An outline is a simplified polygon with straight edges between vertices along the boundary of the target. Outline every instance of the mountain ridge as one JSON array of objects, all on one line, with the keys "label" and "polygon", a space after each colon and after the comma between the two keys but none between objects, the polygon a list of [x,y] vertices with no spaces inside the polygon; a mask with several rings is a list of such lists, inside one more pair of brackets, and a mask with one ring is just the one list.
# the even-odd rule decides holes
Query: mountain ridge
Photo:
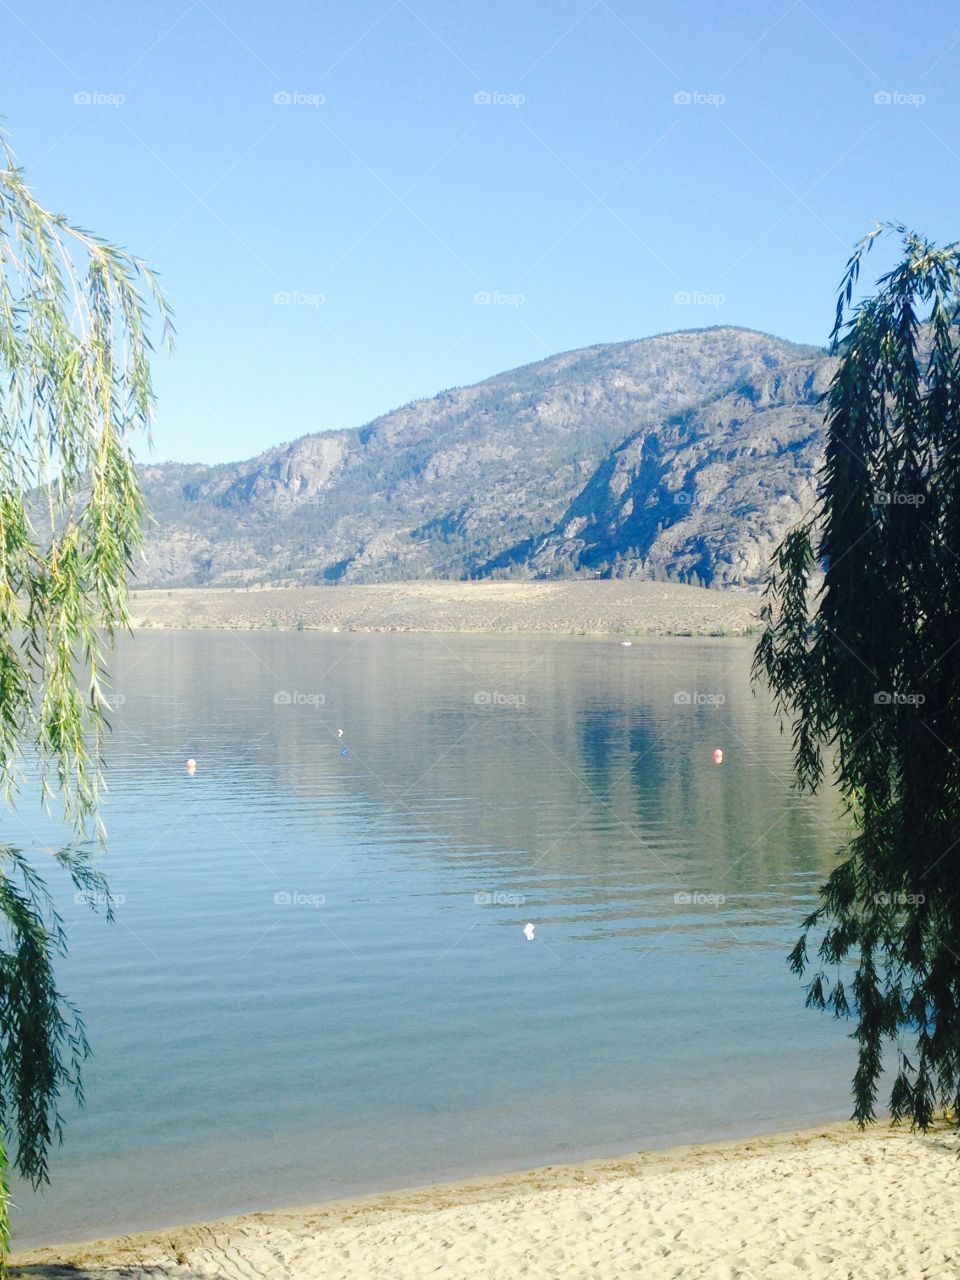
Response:
[{"label": "mountain ridge", "polygon": [[[793,468],[778,454],[783,493],[793,484],[806,493],[818,438],[818,415],[807,388],[776,373],[797,365],[822,390],[829,359],[821,349],[733,326],[714,326],[571,350],[400,407],[361,426],[300,435],[247,460],[222,464],[152,463],[141,466],[145,492],[157,524],[149,532],[140,585],[225,585],[264,582],[379,582],[421,577],[548,576],[580,570],[688,576],[724,585],[743,585],[758,579],[757,555],[771,538],[751,536],[747,557],[733,555],[735,528],[710,531],[694,487],[690,511],[668,510],[666,494],[684,492],[681,473],[704,466],[717,447],[740,457],[740,470],[757,472],[748,453],[737,449],[737,431],[756,431],[764,413],[793,414],[792,435],[807,433]],[[629,473],[640,436],[647,469],[655,447],[668,450],[671,471],[661,474],[663,493],[643,496],[668,515],[657,535],[626,544],[639,490]],[[634,502],[630,510],[615,516],[598,477],[604,467]],[[708,540],[700,552],[658,537],[680,523]],[[765,427],[785,429],[770,416],[755,443],[753,459],[769,451]],[[605,503],[601,527],[583,507],[592,495]],[[719,405],[718,433],[709,425],[709,404]],[[571,512],[587,522],[569,534]],[[764,506],[759,523],[778,522]]]}]

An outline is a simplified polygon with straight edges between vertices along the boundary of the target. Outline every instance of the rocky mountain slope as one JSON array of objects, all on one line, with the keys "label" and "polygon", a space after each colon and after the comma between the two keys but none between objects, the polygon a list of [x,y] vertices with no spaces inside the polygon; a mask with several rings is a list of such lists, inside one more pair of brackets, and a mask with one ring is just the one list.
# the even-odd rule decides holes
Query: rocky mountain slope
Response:
[{"label": "rocky mountain slope", "polygon": [[820,415],[815,400],[829,377],[830,362],[817,350],[747,330],[714,327],[566,353],[396,410],[361,428],[308,435],[247,462],[214,466],[168,464],[143,467],[144,485],[156,523],[150,533],[140,585],[219,585],[264,582],[369,582],[416,578],[502,575],[549,576],[579,568],[630,576],[677,576],[733,586],[758,581],[775,540],[809,502],[820,445]]},{"label": "rocky mountain slope", "polygon": [[613,566],[624,576],[670,573],[721,587],[759,581],[783,532],[799,520],[814,499],[822,442],[822,412],[817,402],[828,386],[832,362],[821,357],[799,361],[742,384],[707,405],[675,415],[635,432],[609,454],[551,533],[537,542],[525,559],[536,572],[548,572],[557,561],[571,560],[584,568]]}]

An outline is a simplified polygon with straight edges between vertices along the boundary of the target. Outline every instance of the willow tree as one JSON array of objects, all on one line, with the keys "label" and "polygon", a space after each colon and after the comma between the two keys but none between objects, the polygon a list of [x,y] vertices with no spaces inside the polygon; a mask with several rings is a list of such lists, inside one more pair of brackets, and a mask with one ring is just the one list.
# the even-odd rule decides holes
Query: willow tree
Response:
[{"label": "willow tree", "polygon": [[[14,804],[28,763],[46,802],[60,805],[71,838],[48,859],[95,908],[110,902],[94,856],[104,840],[98,809],[103,786],[102,745],[107,723],[107,656],[118,631],[127,624],[127,576],[142,538],[143,506],[130,444],[137,432],[148,429],[153,404],[147,317],[158,314],[166,342],[171,338],[170,316],[154,277],[143,262],[48,212],[35,200],[5,141],[0,140],[0,773],[6,805]],[[81,1095],[80,1064],[88,1049],[81,1020],[56,985],[55,962],[67,941],[36,854],[2,842],[0,856],[0,1272],[10,1246],[7,1150],[18,1172],[35,1186],[47,1180],[50,1145],[63,1136],[57,1101],[67,1089]]]},{"label": "willow tree", "polygon": [[[795,771],[802,787],[815,789],[834,776],[851,821],[850,837],[790,958],[794,971],[809,978],[807,1004],[855,1019],[859,1061],[853,1083],[854,1118],[862,1125],[874,1119],[882,1065],[891,1067],[890,1110],[925,1131],[941,1106],[960,1116],[960,352],[960,244],[940,248],[901,227],[881,226],[856,247],[841,287],[833,336],[837,367],[826,397],[826,450],[819,497],[809,519],[787,535],[776,553],[764,610],[765,627],[755,657],[755,674],[769,681],[783,719],[792,722]],[[903,245],[896,266],[877,281],[873,295],[854,302],[864,256],[881,236],[894,233]]]}]

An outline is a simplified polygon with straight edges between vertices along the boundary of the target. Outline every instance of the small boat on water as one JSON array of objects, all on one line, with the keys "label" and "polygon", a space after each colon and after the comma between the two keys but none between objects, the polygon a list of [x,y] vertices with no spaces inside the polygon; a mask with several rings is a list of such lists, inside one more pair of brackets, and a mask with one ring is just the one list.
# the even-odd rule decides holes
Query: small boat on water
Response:
[{"label": "small boat on water", "polygon": [[622,647],[632,647],[632,641],[628,640],[622,640],[620,643]]}]

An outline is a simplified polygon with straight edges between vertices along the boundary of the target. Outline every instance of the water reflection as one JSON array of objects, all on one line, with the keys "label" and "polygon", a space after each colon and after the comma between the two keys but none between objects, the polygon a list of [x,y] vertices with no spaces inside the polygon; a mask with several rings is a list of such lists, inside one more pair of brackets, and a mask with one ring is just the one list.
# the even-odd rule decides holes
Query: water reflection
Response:
[{"label": "water reflection", "polygon": [[[126,899],[112,929],[65,902],[75,946],[63,982],[85,1010],[97,1055],[88,1072],[88,1111],[71,1117],[51,1190],[42,1200],[20,1191],[19,1239],[66,1238],[310,1198],[844,1115],[851,1054],[840,1027],[807,1013],[783,957],[840,838],[830,799],[803,799],[790,789],[789,753],[765,702],[749,692],[749,646],[740,642],[650,641],[626,649],[605,640],[292,634],[140,634],[117,655],[110,778],[111,886]],[[794,1052],[801,1038],[819,1066]]]}]

